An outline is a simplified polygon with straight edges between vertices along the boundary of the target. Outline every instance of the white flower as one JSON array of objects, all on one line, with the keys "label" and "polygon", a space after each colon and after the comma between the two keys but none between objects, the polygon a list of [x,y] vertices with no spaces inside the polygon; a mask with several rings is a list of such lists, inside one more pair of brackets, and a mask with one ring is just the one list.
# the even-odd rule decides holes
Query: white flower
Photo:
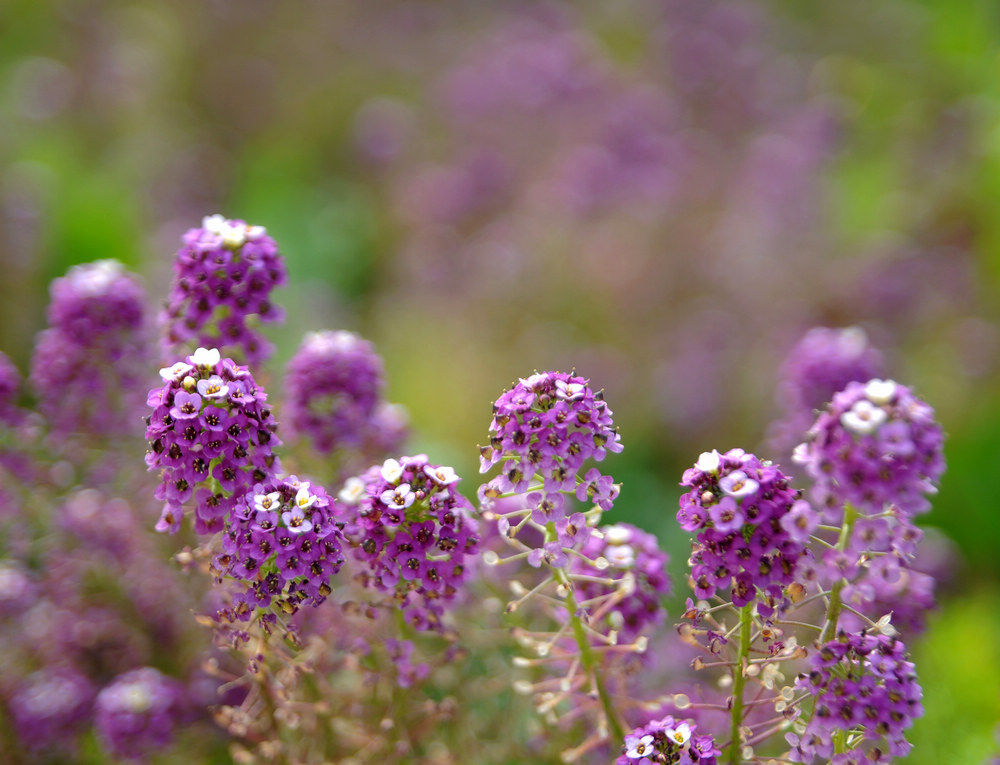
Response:
[{"label": "white flower", "polygon": [[112,283],[124,273],[124,269],[121,263],[112,259],[104,259],[92,263],[75,266],[69,270],[67,275],[79,292],[92,296],[105,294]]},{"label": "white flower", "polygon": [[296,494],[295,501],[296,506],[304,510],[313,506],[317,502],[318,497],[309,491],[309,482],[303,482],[300,486]]},{"label": "white flower", "polygon": [[254,502],[256,511],[267,511],[275,509],[280,505],[281,497],[281,492],[270,492],[272,493],[254,495]]},{"label": "white flower", "polygon": [[870,434],[886,421],[887,415],[884,410],[866,399],[861,399],[855,403],[851,409],[843,414],[840,419],[842,425],[848,430],[858,435],[865,435]]},{"label": "white flower", "polygon": [[220,362],[221,355],[218,349],[207,349],[200,346],[190,358],[191,363],[200,368],[213,368]]},{"label": "white flower", "polygon": [[677,744],[682,746],[687,743],[690,738],[692,732],[688,723],[681,723],[674,728],[668,728],[665,732],[666,737],[670,739]]},{"label": "white flower", "polygon": [[228,224],[228,220],[220,214],[203,217],[202,228],[208,232],[217,236],[221,236],[225,228]]},{"label": "white flower", "polygon": [[615,545],[608,548],[604,551],[604,556],[614,567],[623,569],[632,567],[635,562],[635,551],[631,546],[625,545]]},{"label": "white flower", "polygon": [[175,382],[181,380],[188,372],[193,371],[194,367],[186,362],[177,362],[170,367],[162,368],[158,371],[161,377],[165,382]]},{"label": "white flower", "polygon": [[312,352],[327,355],[349,352],[359,344],[360,338],[355,334],[345,330],[311,332],[306,335],[303,345]]},{"label": "white flower", "polygon": [[615,546],[627,544],[632,539],[632,531],[628,528],[624,526],[616,524],[608,527],[603,530],[605,542],[609,545]]},{"label": "white flower", "polygon": [[347,479],[343,487],[338,494],[338,498],[347,505],[357,505],[365,494],[365,484],[359,477],[352,477]]},{"label": "white flower", "polygon": [[872,379],[865,385],[865,396],[872,402],[879,405],[884,405],[889,404],[896,395],[897,385],[894,381],[890,380]]},{"label": "white flower", "polygon": [[145,683],[138,681],[139,682],[129,683],[118,689],[119,695],[119,699],[123,707],[133,714],[141,714],[147,711],[151,708],[153,701],[152,696],[149,689]]},{"label": "white flower", "polygon": [[394,483],[400,479],[402,475],[403,469],[399,462],[393,458],[388,458],[384,463],[380,471],[383,479],[390,483]]},{"label": "white flower", "polygon": [[627,736],[625,742],[627,749],[626,756],[631,759],[639,759],[647,755],[652,752],[654,739],[653,735],[645,735],[638,739],[633,736]]},{"label": "white flower", "polygon": [[791,456],[792,462],[799,465],[807,465],[810,461],[810,452],[808,443],[799,443],[794,449]]},{"label": "white flower", "polygon": [[429,465],[425,465],[424,472],[434,481],[443,486],[447,486],[460,480],[453,468],[446,466],[433,467]]},{"label": "white flower", "polygon": [[695,467],[704,473],[709,474],[717,474],[720,466],[720,455],[716,449],[709,452],[702,452],[697,462],[695,463]]},{"label": "white flower", "polygon": [[246,236],[247,240],[255,240],[265,235],[266,235],[266,227],[257,225],[247,227]]}]

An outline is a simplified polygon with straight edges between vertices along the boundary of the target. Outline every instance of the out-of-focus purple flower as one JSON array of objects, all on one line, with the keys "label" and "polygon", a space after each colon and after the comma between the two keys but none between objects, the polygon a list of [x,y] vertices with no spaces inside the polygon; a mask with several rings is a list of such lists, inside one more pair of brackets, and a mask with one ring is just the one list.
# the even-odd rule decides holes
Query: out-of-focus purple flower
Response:
[{"label": "out-of-focus purple flower", "polygon": [[73,267],[65,276],[52,282],[48,316],[50,327],[38,336],[31,364],[30,382],[39,397],[39,407],[54,434],[86,433],[91,436],[123,436],[137,433],[142,409],[141,391],[150,359],[145,312],[146,296],[138,281],[116,261],[106,260]]},{"label": "out-of-focus purple flower", "polygon": [[865,383],[853,382],[836,395],[809,431],[808,440],[796,450],[796,458],[814,481],[813,499],[835,516],[846,501],[866,513],[880,513],[888,503],[911,515],[930,509],[926,495],[936,493],[936,484],[944,470],[942,429],[936,421],[931,407],[913,395],[909,389],[890,380],[873,379]]},{"label": "out-of-focus purple flower", "polygon": [[8,704],[19,738],[26,748],[33,750],[69,747],[90,715],[94,690],[88,679],[74,669],[67,667],[49,667],[37,671],[27,676],[15,691]]},{"label": "out-of-focus purple flower", "polygon": [[17,405],[17,401],[21,384],[21,377],[17,368],[6,355],[0,352],[0,426],[13,427],[20,423],[24,415]]},{"label": "out-of-focus purple flower", "polygon": [[124,759],[137,760],[169,746],[180,719],[183,688],[176,680],[167,677],[152,667],[144,667],[122,674],[98,693],[95,703],[95,726],[102,743],[113,755]]},{"label": "out-of-focus purple flower", "polygon": [[315,449],[325,455],[341,449],[347,454],[361,450],[368,461],[376,460],[398,450],[405,436],[405,420],[398,417],[399,412],[383,402],[384,375],[382,362],[370,342],[346,330],[309,333],[287,367],[285,382],[287,422],[292,434],[308,438]]},{"label": "out-of-focus purple flower", "polygon": [[[576,556],[571,557],[569,569],[571,573],[588,575],[595,578],[603,578],[619,582],[626,577],[633,578],[633,584],[617,602],[605,618],[609,628],[616,630],[623,642],[632,641],[662,622],[666,614],[661,601],[670,593],[670,583],[665,569],[670,557],[660,550],[655,536],[625,522],[600,528],[598,534],[586,529],[589,538],[580,551],[591,561],[603,557],[610,564],[607,568],[599,569]],[[610,586],[587,580],[576,582],[577,596],[582,602],[607,593]]]},{"label": "out-of-focus purple flower", "polygon": [[271,291],[286,281],[285,265],[275,242],[261,226],[251,226],[240,220],[227,220],[221,214],[204,217],[201,227],[189,230],[183,237],[183,244],[174,259],[174,276],[161,322],[164,326],[164,351],[169,357],[195,346],[223,348],[254,367],[270,357],[271,347],[260,333],[248,325],[248,317],[257,316],[261,322],[274,322],[283,319],[283,311],[271,302]]}]

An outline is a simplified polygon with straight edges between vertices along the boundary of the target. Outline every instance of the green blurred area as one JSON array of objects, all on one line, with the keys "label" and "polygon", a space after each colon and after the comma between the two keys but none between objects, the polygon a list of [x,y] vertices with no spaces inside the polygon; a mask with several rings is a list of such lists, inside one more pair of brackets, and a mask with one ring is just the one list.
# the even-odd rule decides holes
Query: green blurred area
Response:
[{"label": "green blurred area", "polygon": [[[171,257],[181,233],[215,211],[266,225],[286,256],[291,283],[276,298],[289,311],[286,325],[268,330],[279,349],[270,371],[275,381],[306,330],[343,326],[371,337],[386,361],[390,399],[408,407],[415,429],[411,447],[457,467],[470,494],[479,480],[476,444],[486,440],[491,400],[517,375],[543,363],[528,348],[485,343],[476,330],[489,316],[452,316],[446,298],[399,292],[407,276],[395,257],[407,232],[394,213],[386,181],[350,151],[355,113],[371,96],[430,99],[419,78],[458,52],[434,49],[435,37],[397,32],[372,42],[372,57],[365,57],[367,23],[383,23],[380,14],[355,8],[293,8],[294,4],[199,2],[170,3],[7,0],[0,7],[0,243],[0,347],[27,370],[34,333],[43,327],[47,284],[74,263],[114,257],[145,274],[151,294],[162,301]],[[1000,473],[1000,353],[994,333],[1000,314],[1000,119],[1000,5],[982,0],[806,4],[788,1],[753,4],[775,17],[783,52],[812,59],[809,89],[839,104],[841,144],[821,178],[831,258],[859,259],[886,239],[907,236],[967,253],[975,302],[962,322],[917,325],[893,354],[906,378],[937,408],[947,433],[948,470],[927,523],[942,528],[959,549],[959,577],[916,655],[928,713],[915,729],[912,763],[979,762],[996,748],[991,731],[1000,716],[1000,620],[1000,505],[988,488]],[[624,486],[615,513],[657,533],[673,557],[674,582],[681,583],[686,543],[672,527],[680,473],[705,448],[758,444],[774,409],[769,400],[733,424],[730,444],[677,442],[650,425],[656,417],[630,408],[631,400],[609,401],[622,420],[626,451],[607,467]],[[629,64],[645,43],[640,2],[615,13],[586,2],[581,9],[616,60]],[[475,3],[452,2],[458,34],[474,34],[482,22]],[[572,323],[589,312],[570,295],[554,295],[550,312]],[[975,375],[954,368],[956,338],[970,345],[961,352],[983,361]],[[429,146],[447,142],[448,136],[428,135]],[[846,324],[865,317],[835,316]],[[425,13],[434,4],[411,3]],[[405,297],[405,322],[397,309]]]}]

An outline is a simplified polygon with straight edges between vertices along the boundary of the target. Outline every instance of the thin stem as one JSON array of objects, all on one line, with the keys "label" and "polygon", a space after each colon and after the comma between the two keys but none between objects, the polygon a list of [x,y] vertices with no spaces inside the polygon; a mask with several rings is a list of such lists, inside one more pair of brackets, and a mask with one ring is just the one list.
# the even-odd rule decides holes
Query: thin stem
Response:
[{"label": "thin stem", "polygon": [[[819,639],[821,643],[827,642],[835,636],[838,620],[842,609],[841,592],[846,583],[843,577],[834,583],[831,589],[825,625]],[[844,521],[836,547],[838,551],[843,552],[847,547],[851,537],[854,523],[857,517],[857,511],[850,503],[845,503],[844,512]]]},{"label": "thin stem", "polygon": [[739,765],[741,758],[740,730],[742,723],[744,705],[743,696],[746,680],[744,672],[744,665],[749,655],[751,641],[753,601],[740,608],[740,638],[739,651],[733,673],[733,703],[731,715],[731,737],[728,754],[728,762],[732,765]]}]

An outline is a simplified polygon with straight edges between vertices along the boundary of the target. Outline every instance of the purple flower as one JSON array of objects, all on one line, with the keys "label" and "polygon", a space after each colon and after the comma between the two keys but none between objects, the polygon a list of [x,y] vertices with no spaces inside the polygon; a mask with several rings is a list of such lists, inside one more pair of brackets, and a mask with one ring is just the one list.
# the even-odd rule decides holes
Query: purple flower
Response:
[{"label": "purple flower", "polygon": [[936,492],[935,485],[944,470],[942,430],[935,420],[933,410],[913,395],[909,389],[892,381],[874,379],[866,383],[852,382],[836,396],[809,432],[809,440],[798,449],[796,457],[815,481],[814,500],[836,518],[844,503],[850,503],[864,512],[879,513],[890,503],[909,515],[926,511],[930,507],[926,495]]},{"label": "purple flower", "polygon": [[403,606],[405,617],[418,629],[441,629],[441,614],[460,594],[479,544],[477,521],[472,518],[471,507],[458,491],[451,468],[429,464],[426,454],[387,460],[382,464],[373,466],[358,478],[359,484],[351,480],[334,505],[334,512],[342,524],[354,558],[367,569],[363,582],[372,589],[395,594]]},{"label": "purple flower", "polygon": [[182,721],[182,688],[178,682],[149,667],[127,671],[99,692],[95,704],[95,728],[105,747],[118,758],[138,759],[168,747],[178,726]]},{"label": "purple flower", "polygon": [[[792,583],[794,570],[805,549],[802,530],[794,526],[808,509],[797,502],[800,493],[790,487],[788,478],[777,468],[740,449],[733,449],[721,455],[716,452],[702,454],[695,466],[685,471],[681,484],[691,489],[681,497],[677,520],[685,530],[698,532],[691,559],[696,594],[701,598],[711,597],[719,589],[730,585],[732,601],[738,608],[755,599],[760,590],[769,599],[781,601],[784,588]],[[784,519],[797,507],[792,531]],[[758,609],[766,605],[763,601],[758,603]],[[807,528],[811,521],[806,515]]]},{"label": "purple flower", "polygon": [[239,350],[238,356],[256,366],[270,355],[270,346],[260,333],[248,326],[248,316],[257,315],[262,322],[279,321],[283,313],[270,302],[270,292],[286,280],[284,263],[275,243],[260,226],[250,226],[239,220],[231,220],[215,215],[204,218],[200,228],[190,230],[183,236],[183,245],[174,259],[174,275],[166,307],[161,317],[164,328],[164,351],[172,355],[182,348],[198,345]]}]

